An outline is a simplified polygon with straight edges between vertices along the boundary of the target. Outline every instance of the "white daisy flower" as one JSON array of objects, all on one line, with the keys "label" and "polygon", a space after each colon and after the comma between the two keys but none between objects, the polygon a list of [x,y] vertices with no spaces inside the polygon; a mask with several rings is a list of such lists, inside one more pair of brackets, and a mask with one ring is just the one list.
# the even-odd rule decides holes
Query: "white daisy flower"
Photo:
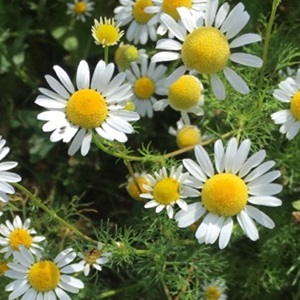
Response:
[{"label": "white daisy flower", "polygon": [[119,24],[116,24],[114,19],[109,19],[100,17],[99,21],[95,19],[94,22],[94,26],[92,26],[92,35],[96,44],[98,45],[102,45],[102,47],[106,47],[116,45],[120,40],[124,33],[124,31],[120,31],[119,26]]},{"label": "white daisy flower", "polygon": [[20,217],[16,216],[13,221],[13,223],[7,220],[5,225],[0,223],[0,247],[1,245],[0,253],[5,253],[4,257],[7,258],[15,251],[18,251],[20,246],[24,246],[35,255],[41,255],[39,250],[43,250],[43,248],[37,244],[45,240],[45,237],[41,236],[32,236],[36,234],[36,232],[33,228],[29,228],[31,221],[30,219],[26,219],[24,223],[22,221]]},{"label": "white daisy flower", "polygon": [[148,185],[144,184],[143,187],[149,192],[140,194],[140,197],[146,199],[151,200],[145,204],[144,208],[151,208],[156,207],[156,213],[160,213],[164,209],[166,209],[169,218],[173,218],[174,212],[173,207],[176,203],[182,210],[187,210],[187,204],[184,199],[188,197],[195,197],[199,196],[199,192],[193,187],[193,181],[191,181],[188,173],[182,173],[183,166],[182,165],[177,168],[172,167],[169,176],[165,166],[159,172],[155,172],[154,176],[147,174],[146,178],[150,184]]},{"label": "white daisy flower", "polygon": [[192,113],[198,115],[203,115],[203,111],[201,107],[204,102],[203,90],[203,86],[200,80],[196,77],[192,75],[184,74],[186,70],[185,67],[182,66],[178,68],[166,78],[164,79],[160,89],[157,90],[157,94],[163,96],[167,96],[167,98],[164,98],[158,101],[152,106],[155,111],[160,111],[164,110],[168,105],[175,110],[181,112],[181,115],[185,123],[189,122],[187,113]]},{"label": "white daisy flower", "polygon": [[89,152],[93,131],[95,130],[99,136],[110,141],[116,140],[122,143],[127,142],[127,134],[131,133],[135,130],[129,122],[139,120],[139,116],[136,112],[124,110],[125,103],[132,95],[130,84],[123,84],[125,77],[125,73],[119,73],[112,79],[115,68],[113,63],[106,64],[103,60],[99,61],[90,80],[90,71],[87,62],[82,60],[77,69],[76,80],[77,90],[75,88],[66,72],[58,66],[54,66],[54,70],[60,82],[50,75],[45,76],[47,82],[53,90],[42,88],[38,89],[42,94],[37,97],[35,103],[47,109],[47,111],[43,112],[38,115],[38,119],[46,122],[43,127],[44,132],[52,132],[50,139],[53,143],[61,140],[66,143],[73,139],[68,152],[69,155],[74,155],[81,147],[81,154],[85,155]]},{"label": "white daisy flower", "polygon": [[133,95],[131,99],[135,105],[137,113],[142,117],[146,116],[152,119],[153,115],[153,105],[157,100],[155,95],[159,90],[163,88],[164,80],[162,80],[168,67],[161,65],[156,66],[156,64],[151,62],[148,64],[148,59],[143,59],[140,64],[134,62],[130,64],[130,68],[126,70],[126,78],[130,83],[132,87],[133,91]]},{"label": "white daisy flower", "polygon": [[282,102],[290,104],[290,108],[276,112],[271,115],[272,120],[277,124],[282,124],[279,131],[283,134],[286,134],[287,139],[291,140],[296,136],[299,131],[300,127],[300,69],[298,69],[295,79],[289,77],[283,81],[279,85],[279,89],[274,90],[273,96],[278,100]]},{"label": "white daisy flower", "polygon": [[0,202],[8,202],[9,200],[7,194],[12,194],[16,193],[14,187],[10,185],[10,183],[22,181],[20,176],[16,174],[11,172],[6,172],[9,170],[17,166],[18,164],[17,162],[11,161],[1,162],[6,156],[9,153],[10,149],[9,147],[5,147],[6,142],[7,141],[1,137],[3,136],[0,136]]},{"label": "white daisy flower", "polygon": [[203,286],[202,284],[202,289],[201,296],[200,300],[225,300],[227,299],[227,295],[225,294],[226,288],[225,281],[218,279],[210,281],[205,280]]},{"label": "white daisy flower", "polygon": [[82,281],[68,274],[75,273],[82,270],[82,266],[78,264],[69,264],[76,258],[76,254],[71,247],[64,250],[58,254],[54,260],[42,260],[33,256],[26,248],[21,247],[19,252],[14,252],[14,255],[16,262],[12,263],[8,263],[9,270],[4,275],[15,280],[6,286],[5,290],[11,293],[8,298],[12,300],[20,297],[24,300],[57,300],[55,299],[67,300],[71,299],[65,291],[75,294],[85,286]]},{"label": "white daisy flower", "polygon": [[136,1],[128,0],[119,0],[121,6],[115,7],[114,12],[116,21],[122,26],[130,24],[126,32],[126,39],[131,42],[135,44],[141,43],[143,45],[147,43],[149,36],[152,41],[156,41],[157,39],[156,29],[154,25],[149,23],[153,15],[145,12],[144,9],[148,6],[154,5],[151,0],[134,0]]},{"label": "white daisy flower", "polygon": [[[147,13],[154,14],[153,18],[148,23],[153,24],[159,23],[157,30],[157,34],[164,35],[168,30],[162,21],[161,17],[163,13],[170,15],[175,21],[180,21],[180,17],[177,8],[181,7],[185,7],[189,9],[193,13],[198,13],[196,14],[202,13],[204,16],[204,12],[206,5],[207,0],[175,0],[177,1],[171,0],[152,0],[154,5],[146,7],[144,11]],[[173,38],[173,34],[169,31],[169,38]]]},{"label": "white daisy flower", "polygon": [[278,206],[282,204],[281,200],[273,196],[282,191],[282,186],[272,182],[280,176],[280,171],[268,171],[275,165],[275,161],[269,161],[262,163],[266,156],[266,152],[262,149],[247,159],[251,144],[250,140],[244,140],[239,147],[236,138],[232,138],[229,142],[225,150],[220,139],[215,144],[214,156],[215,166],[217,173],[215,173],[213,165],[207,153],[203,147],[198,144],[195,148],[195,154],[197,163],[190,159],[183,159],[183,165],[198,182],[197,186],[201,191],[201,202],[190,204],[187,210],[178,212],[175,217],[179,227],[182,228],[189,226],[205,215],[195,234],[199,243],[213,244],[219,238],[219,248],[222,249],[226,247],[231,237],[233,225],[233,218],[235,215],[242,229],[249,238],[254,241],[258,239],[259,235],[254,220],[266,228],[272,229],[275,225],[273,221],[265,214],[253,205]]},{"label": "white daisy flower", "polygon": [[88,276],[90,272],[91,267],[95,268],[96,270],[101,271],[102,269],[101,265],[105,264],[109,261],[108,257],[111,256],[111,252],[102,252],[103,244],[99,241],[98,244],[97,248],[94,248],[90,250],[83,254],[84,253],[78,253],[78,256],[83,260],[78,264],[82,265],[85,277],[86,276]]},{"label": "white daisy flower", "polygon": [[176,129],[173,127],[169,127],[168,133],[176,137],[176,141],[178,148],[182,149],[190,146],[194,146],[201,143],[201,135],[200,131],[198,127],[190,124],[191,123],[185,124],[184,123],[182,119],[181,119],[176,123],[177,127]]},{"label": "white daisy flower", "polygon": [[71,15],[77,19],[78,20],[82,20],[80,21],[84,22],[86,21],[86,17],[91,16],[91,14],[90,12],[94,10],[94,3],[88,0],[74,0],[74,2],[72,3],[67,3],[67,9],[68,7],[67,14]]},{"label": "white daisy flower", "polygon": [[156,48],[164,51],[159,52],[152,57],[152,62],[171,61],[181,59],[186,69],[210,76],[211,86],[216,97],[221,100],[226,96],[225,88],[220,78],[217,74],[222,71],[232,87],[242,94],[249,94],[249,89],[245,81],[234,71],[228,65],[230,61],[244,65],[258,68],[262,66],[262,61],[259,57],[249,54],[241,52],[231,53],[231,50],[244,45],[260,41],[261,37],[257,34],[244,34],[229,42],[233,38],[242,30],[249,20],[249,14],[244,10],[244,6],[241,2],[235,6],[229,14],[229,3],[225,3],[217,10],[219,0],[212,0],[207,3],[206,9],[205,20],[200,14],[200,17],[191,13],[186,7],[181,7],[177,9],[183,23],[177,23],[173,18],[164,13],[161,18],[166,27],[170,30],[179,41],[171,39],[162,39],[158,41]]}]

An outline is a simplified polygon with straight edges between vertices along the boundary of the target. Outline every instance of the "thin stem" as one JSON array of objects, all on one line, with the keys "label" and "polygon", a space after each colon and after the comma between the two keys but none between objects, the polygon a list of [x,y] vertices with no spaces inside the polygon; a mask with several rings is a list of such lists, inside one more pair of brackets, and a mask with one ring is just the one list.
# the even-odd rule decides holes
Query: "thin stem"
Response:
[{"label": "thin stem", "polygon": [[142,284],[139,283],[135,284],[128,286],[127,287],[113,290],[111,290],[103,292],[99,295],[99,299],[108,298],[108,297],[123,293],[124,292],[129,290],[132,289],[140,287],[141,285]]},{"label": "thin stem", "polygon": [[104,60],[106,64],[108,64],[109,52],[109,48],[110,47],[106,46],[104,48]]},{"label": "thin stem", "polygon": [[68,228],[77,235],[86,240],[93,243],[98,243],[98,241],[92,239],[81,232],[76,228],[60,217],[51,209],[44,205],[42,201],[23,186],[17,183],[12,183],[15,187],[21,191],[27,196],[28,196],[32,203],[43,210],[50,216],[57,221]]},{"label": "thin stem", "polygon": [[132,178],[135,185],[140,195],[142,192],[142,191],[140,187],[136,177],[132,166],[130,161],[126,160],[125,159],[125,163],[127,167],[129,173],[131,177]]},{"label": "thin stem", "polygon": [[[261,90],[262,86],[263,87],[265,68],[266,70],[267,59],[269,50],[269,46],[271,37],[272,29],[275,18],[277,8],[281,0],[274,0],[272,5],[272,9],[270,17],[266,31],[265,39],[263,47],[263,64],[260,70],[259,82],[258,86],[258,90]],[[261,104],[260,102],[259,106]]]}]

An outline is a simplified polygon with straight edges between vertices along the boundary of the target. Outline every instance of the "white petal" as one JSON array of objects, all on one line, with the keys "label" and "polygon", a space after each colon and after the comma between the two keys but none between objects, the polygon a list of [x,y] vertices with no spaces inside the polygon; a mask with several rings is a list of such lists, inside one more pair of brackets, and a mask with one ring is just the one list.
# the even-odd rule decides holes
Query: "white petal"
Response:
[{"label": "white petal", "polygon": [[247,184],[248,188],[250,187],[254,187],[260,185],[267,184],[273,181],[279,177],[280,177],[281,173],[280,171],[272,171],[263,175],[252,181],[251,181]]},{"label": "white petal", "polygon": [[263,226],[267,228],[272,229],[275,227],[275,224],[271,218],[269,217],[264,213],[258,209],[252,206],[248,205],[247,205],[245,209],[249,216],[255,220],[257,222]]},{"label": "white petal", "polygon": [[226,78],[232,86],[236,91],[242,94],[248,94],[250,91],[248,86],[244,80],[234,71],[231,69],[227,67],[225,67],[224,70],[224,74]]},{"label": "white petal", "polygon": [[183,162],[184,167],[189,171],[189,173],[197,179],[203,182],[205,182],[207,179],[207,177],[203,171],[197,163],[190,159],[183,159],[182,164]]},{"label": "white petal", "polygon": [[53,68],[56,74],[64,86],[71,94],[75,92],[74,86],[73,85],[67,73],[60,67],[56,65]]},{"label": "white petal", "polygon": [[198,162],[203,171],[210,177],[212,177],[214,174],[214,170],[213,165],[206,151],[202,146],[198,145],[196,145],[194,151],[195,151],[195,155]]},{"label": "white petal", "polygon": [[232,53],[230,56],[230,60],[239,64],[251,67],[259,68],[261,67],[263,62],[262,59],[254,55],[246,53]]},{"label": "white petal", "polygon": [[89,88],[90,80],[90,72],[89,67],[86,61],[85,60],[81,60],[79,64],[77,69],[76,78],[76,84],[78,89],[82,89]]},{"label": "white petal", "polygon": [[282,205],[282,201],[278,198],[273,196],[251,196],[248,198],[248,202],[252,203],[252,204],[268,206],[273,207],[281,206]]},{"label": "white petal", "polygon": [[251,43],[255,43],[256,42],[261,41],[261,36],[257,34],[249,33],[245,34],[244,34],[236,38],[229,44],[230,48],[234,48],[246,45]]},{"label": "white petal", "polygon": [[241,227],[246,234],[252,241],[256,241],[259,237],[259,235],[256,227],[255,224],[246,211],[242,210],[237,216],[237,219]]},{"label": "white petal", "polygon": [[223,225],[221,230],[219,238],[219,242],[218,244],[220,249],[224,249],[228,244],[232,233],[233,226],[233,222],[232,218],[228,218]]},{"label": "white petal", "polygon": [[161,49],[171,51],[180,51],[182,47],[182,44],[175,40],[169,39],[162,39],[157,41],[156,49]]},{"label": "white petal", "polygon": [[218,173],[222,173],[224,171],[225,165],[225,154],[223,145],[222,140],[218,140],[215,142],[214,149],[214,154],[215,166]]},{"label": "white petal", "polygon": [[231,172],[233,165],[234,160],[236,159],[237,149],[238,144],[237,143],[237,139],[235,138],[231,138],[226,148],[225,157],[225,168],[226,172]]},{"label": "white petal", "polygon": [[186,37],[186,33],[185,29],[176,22],[170,15],[163,13],[161,16],[161,20],[162,22],[174,36],[176,36],[179,40],[184,41],[185,37]]},{"label": "white petal", "polygon": [[250,173],[244,178],[244,181],[247,182],[251,181],[259,177],[265,173],[272,168],[275,164],[275,162],[273,161],[268,161],[260,165]]},{"label": "white petal", "polygon": [[211,83],[212,89],[214,94],[218,100],[224,100],[226,96],[226,93],[224,85],[219,77],[215,74],[211,75]]},{"label": "white petal", "polygon": [[229,5],[226,1],[219,9],[215,19],[215,27],[218,28],[222,25],[229,11],[230,6]]},{"label": "white petal", "polygon": [[162,51],[164,52],[159,52],[153,55],[151,59],[151,62],[154,63],[167,61],[171,61],[179,59],[182,56],[178,53],[172,52],[167,52]]},{"label": "white petal", "polygon": [[243,177],[249,173],[251,169],[257,166],[265,159],[266,155],[266,154],[265,150],[260,150],[248,158],[241,168],[238,175],[241,177]]},{"label": "white petal", "polygon": [[175,219],[178,223],[178,227],[181,228],[185,228],[191,225],[196,222],[196,221],[202,217],[206,210],[201,204],[202,203],[197,202],[189,205],[186,211],[182,210],[177,213],[176,212]]},{"label": "white petal", "polygon": [[252,142],[248,139],[243,141],[237,151],[236,155],[236,159],[234,159],[232,167],[232,173],[235,174],[239,171],[247,158],[250,149],[251,143]]},{"label": "white petal", "polygon": [[206,26],[211,26],[213,23],[214,22],[219,2],[218,0],[209,0],[206,5],[205,22]]}]

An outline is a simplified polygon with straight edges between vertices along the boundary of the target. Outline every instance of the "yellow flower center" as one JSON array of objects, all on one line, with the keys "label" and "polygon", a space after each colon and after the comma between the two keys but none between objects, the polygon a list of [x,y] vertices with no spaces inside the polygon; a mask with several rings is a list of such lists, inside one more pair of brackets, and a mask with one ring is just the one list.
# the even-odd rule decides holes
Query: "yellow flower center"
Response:
[{"label": "yellow flower center", "polygon": [[73,10],[76,14],[81,15],[79,14],[84,14],[86,11],[87,7],[85,2],[84,1],[80,1],[74,5]]},{"label": "yellow flower center", "polygon": [[140,196],[139,198],[140,193],[146,193],[147,191],[143,186],[143,184],[149,184],[148,180],[145,177],[141,176],[136,178],[137,183],[140,189],[140,192],[139,189],[137,187],[135,182],[133,181],[135,180],[131,180],[128,185],[127,188],[129,195],[135,200],[141,200]]},{"label": "yellow flower center", "polygon": [[167,177],[169,178],[165,178],[158,182],[157,183],[154,187],[153,192],[153,196],[156,201],[161,204],[166,205],[167,205],[179,199],[179,190],[180,186],[178,181],[172,178]]},{"label": "yellow flower center", "polygon": [[58,285],[60,278],[60,272],[57,266],[54,262],[50,261],[41,261],[36,263],[29,269],[28,274],[28,280],[31,286],[36,290],[40,292],[47,292],[56,288]]},{"label": "yellow flower center", "polygon": [[116,63],[121,70],[125,70],[129,65],[130,63],[135,61],[139,58],[139,54],[137,49],[135,46],[126,44],[126,45],[121,46],[116,50],[115,55],[115,59]]},{"label": "yellow flower center", "polygon": [[201,139],[201,135],[199,129],[194,126],[183,126],[185,127],[181,128],[177,134],[176,138],[176,142],[179,148],[184,148],[190,146],[194,146],[200,143]]},{"label": "yellow flower center", "polygon": [[181,55],[184,63],[188,69],[192,69],[204,74],[213,74],[219,71],[223,70],[227,63],[230,54],[230,50],[227,38],[225,36],[221,31],[215,28],[211,27],[200,27],[189,34],[186,38],[182,46]]},{"label": "yellow flower center", "polygon": [[4,274],[8,269],[9,271],[9,267],[7,266],[7,262],[0,262],[0,275],[4,275]]},{"label": "yellow flower center", "polygon": [[82,128],[89,129],[95,128],[100,126],[104,122],[108,115],[108,108],[105,100],[101,94],[93,90],[89,89],[82,89],[72,94],[67,103],[66,110],[66,114],[69,121],[75,125],[77,125]]},{"label": "yellow flower center", "polygon": [[135,81],[134,88],[134,92],[139,98],[144,99],[149,99],[154,93],[155,89],[155,85],[152,79],[148,77],[141,77]]},{"label": "yellow flower center", "polygon": [[130,111],[135,111],[136,109],[135,104],[130,100],[128,100],[125,105],[124,109]]},{"label": "yellow flower center", "polygon": [[104,46],[108,46],[115,45],[120,39],[124,32],[120,33],[119,27],[115,25],[114,21],[109,19],[109,20],[105,19],[104,24],[102,19],[101,19],[99,24],[97,20],[95,25],[92,29],[93,35],[96,41]]},{"label": "yellow flower center", "polygon": [[149,6],[153,6],[153,2],[150,0],[138,0],[134,3],[133,8],[133,16],[135,20],[139,23],[143,24],[146,23],[152,18],[153,14],[149,14],[144,12],[144,9]]},{"label": "yellow flower center", "polygon": [[12,231],[9,237],[9,243],[13,250],[19,250],[19,246],[22,245],[27,248],[31,248],[30,247],[32,243],[32,238],[26,229],[16,229]]},{"label": "yellow flower center", "polygon": [[91,250],[86,252],[85,255],[85,260],[88,264],[92,264],[96,263],[96,260],[101,256],[102,252],[98,249],[95,248]]},{"label": "yellow flower center", "polygon": [[181,18],[180,17],[177,11],[177,8],[180,7],[184,7],[191,8],[192,6],[192,1],[190,0],[163,0],[162,6],[162,10],[163,12],[168,14],[174,19],[177,21]]},{"label": "yellow flower center", "polygon": [[290,108],[292,114],[297,121],[300,121],[300,91],[298,91],[293,97],[291,101]]},{"label": "yellow flower center", "polygon": [[241,178],[236,175],[229,173],[222,173],[213,176],[205,182],[202,191],[202,202],[207,210],[214,214],[221,215],[227,217],[235,215],[239,213],[245,206],[247,202],[248,196],[248,191],[247,187],[245,183]]},{"label": "yellow flower center", "polygon": [[216,300],[220,299],[221,295],[221,293],[218,287],[214,286],[208,286],[205,291],[205,300]]},{"label": "yellow flower center", "polygon": [[196,105],[199,101],[201,96],[202,90],[202,86],[199,80],[195,76],[189,75],[183,75],[169,87],[168,96],[171,106],[179,110],[186,110]]}]

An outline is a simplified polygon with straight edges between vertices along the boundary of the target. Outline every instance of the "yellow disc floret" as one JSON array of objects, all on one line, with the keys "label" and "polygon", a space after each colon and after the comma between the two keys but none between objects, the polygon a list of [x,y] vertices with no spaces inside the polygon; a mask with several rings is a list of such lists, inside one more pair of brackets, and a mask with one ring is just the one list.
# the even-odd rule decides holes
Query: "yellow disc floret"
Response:
[{"label": "yellow disc floret", "polygon": [[221,293],[219,288],[215,286],[208,286],[206,289],[204,295],[205,293],[205,300],[219,300],[221,296]]},{"label": "yellow disc floret", "polygon": [[9,243],[13,250],[19,250],[19,246],[21,245],[29,249],[32,243],[32,238],[27,230],[23,229],[16,229],[12,231],[9,237]]},{"label": "yellow disc floret", "polygon": [[181,54],[183,62],[188,69],[195,70],[201,73],[206,74],[213,74],[220,71],[224,69],[227,64],[230,54],[230,50],[227,38],[225,36],[221,31],[213,27],[201,27],[191,32],[186,38],[182,46]]},{"label": "yellow disc floret", "polygon": [[69,121],[75,125],[77,125],[82,128],[89,129],[95,128],[101,125],[106,119],[108,115],[108,108],[105,100],[101,94],[93,90],[89,89],[83,89],[79,90],[72,94],[67,103],[66,110],[66,114]]},{"label": "yellow disc floret", "polygon": [[139,23],[144,24],[146,23],[152,18],[153,14],[149,14],[144,12],[144,9],[149,6],[153,6],[153,2],[150,0],[138,0],[134,3],[133,7],[133,11],[132,11],[134,19]]},{"label": "yellow disc floret", "polygon": [[186,7],[190,9],[192,6],[192,0],[163,0],[162,7],[162,11],[167,14],[168,14],[174,19],[177,21],[181,18],[180,17],[177,11],[177,8],[180,7]]},{"label": "yellow disc floret", "polygon": [[290,109],[292,114],[297,121],[300,121],[300,91],[298,91],[293,97],[290,104]]},{"label": "yellow disc floret", "polygon": [[[145,193],[148,191],[143,187],[143,183],[144,184],[148,185],[149,183],[147,179],[143,176],[141,176],[136,178],[136,183],[135,182],[133,179],[128,183],[127,190],[129,194],[133,199],[137,200],[141,200],[140,196],[139,198],[140,193]],[[138,188],[136,184],[138,183],[139,189]]]},{"label": "yellow disc floret", "polygon": [[103,47],[107,46],[111,46],[117,44],[122,36],[124,32],[122,31],[120,32],[119,26],[115,24],[115,23],[114,19],[108,19],[104,18],[104,21],[101,17],[99,22],[96,20],[94,20],[95,24],[92,28],[92,35],[95,39],[95,43],[99,45],[103,45]]},{"label": "yellow disc floret", "polygon": [[190,75],[183,75],[169,87],[168,93],[168,97],[171,105],[174,109],[179,110],[187,110],[192,107],[196,105],[199,101],[201,96],[202,90],[202,85],[200,81],[194,76]]},{"label": "yellow disc floret", "polygon": [[0,275],[4,275],[4,274],[8,269],[9,271],[9,268],[6,261],[2,261],[1,263],[0,261]]},{"label": "yellow disc floret", "polygon": [[54,290],[58,285],[60,278],[60,272],[58,268],[54,262],[50,261],[41,261],[36,263],[29,269],[28,274],[28,280],[31,286],[36,290],[40,292],[47,292],[51,290]]},{"label": "yellow disc floret", "polygon": [[180,185],[178,181],[172,178],[168,178],[163,179],[156,183],[153,190],[153,196],[156,201],[157,202],[164,205],[167,205],[179,199],[179,191]]},{"label": "yellow disc floret", "polygon": [[241,178],[236,175],[229,173],[222,173],[213,176],[205,182],[202,191],[202,202],[205,208],[211,213],[227,217],[235,215],[239,213],[245,206],[247,202],[248,196],[248,191],[247,187],[245,183]]},{"label": "yellow disc floret", "polygon": [[79,15],[84,14],[86,12],[87,8],[87,6],[85,2],[84,1],[80,1],[76,3],[73,8],[74,13],[75,13]]},{"label": "yellow disc floret", "polygon": [[178,146],[180,149],[183,148],[190,146],[194,146],[200,143],[201,139],[201,135],[199,130],[197,127],[193,126],[186,125],[179,130],[176,137],[176,142]]},{"label": "yellow disc floret", "polygon": [[86,263],[90,264],[94,264],[99,257],[100,259],[101,254],[102,254],[101,250],[95,248],[86,252],[84,258],[86,262]]},{"label": "yellow disc floret", "polygon": [[155,88],[155,84],[151,78],[147,77],[141,77],[135,81],[134,88],[134,92],[136,95],[138,97],[142,99],[148,99],[154,94]]},{"label": "yellow disc floret", "polygon": [[119,47],[118,48],[115,53],[115,61],[119,68],[123,71],[128,68],[129,64],[132,62],[136,61],[139,57],[138,49],[134,46],[132,45],[126,44]]}]

